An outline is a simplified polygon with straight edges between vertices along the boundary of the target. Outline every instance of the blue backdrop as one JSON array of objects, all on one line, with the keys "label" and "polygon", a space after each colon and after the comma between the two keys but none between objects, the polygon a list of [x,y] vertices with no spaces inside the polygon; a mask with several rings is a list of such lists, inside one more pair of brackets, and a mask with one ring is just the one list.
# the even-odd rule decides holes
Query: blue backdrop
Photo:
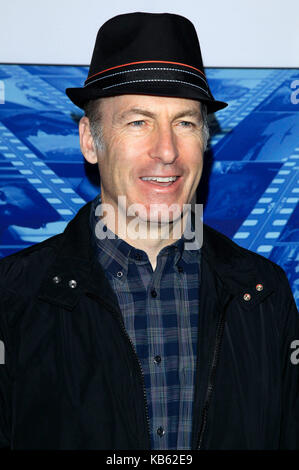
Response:
[{"label": "blue backdrop", "polygon": [[[299,79],[299,71],[294,69],[221,69],[211,68],[206,70],[212,92],[216,98],[228,102],[229,106],[215,115],[212,120],[210,147],[207,153],[204,173],[198,192],[198,202],[205,202],[204,221],[228,236],[241,245],[274,261],[284,268],[288,276],[298,306],[299,303],[299,234],[298,222],[299,178],[299,105],[291,98],[293,81]],[[84,203],[94,198],[99,191],[99,180],[96,167],[85,162],[79,148],[78,125],[82,112],[68,100],[65,94],[65,87],[82,86],[88,71],[87,67],[68,66],[0,65],[0,258],[63,231],[67,223]]]}]

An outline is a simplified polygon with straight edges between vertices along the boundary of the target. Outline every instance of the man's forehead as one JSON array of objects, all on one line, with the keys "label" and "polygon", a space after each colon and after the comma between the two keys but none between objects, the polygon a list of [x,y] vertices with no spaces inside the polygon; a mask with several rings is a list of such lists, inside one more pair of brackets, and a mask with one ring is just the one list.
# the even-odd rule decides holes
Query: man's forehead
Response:
[{"label": "man's forehead", "polygon": [[151,95],[141,95],[125,94],[121,95],[101,98],[101,109],[106,112],[110,112],[114,115],[125,115],[129,113],[140,113],[144,111],[155,114],[157,112],[163,110],[167,110],[174,113],[181,112],[192,113],[196,114],[201,112],[201,105],[200,101],[186,98],[170,97]]}]

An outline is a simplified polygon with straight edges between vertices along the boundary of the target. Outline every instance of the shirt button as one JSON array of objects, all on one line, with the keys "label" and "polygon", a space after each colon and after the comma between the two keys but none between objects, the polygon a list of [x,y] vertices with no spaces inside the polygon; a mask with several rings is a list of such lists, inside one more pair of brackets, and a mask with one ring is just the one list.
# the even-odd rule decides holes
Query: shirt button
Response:
[{"label": "shirt button", "polygon": [[156,355],[154,358],[154,362],[157,364],[159,364],[161,361],[161,356],[160,355]]},{"label": "shirt button", "polygon": [[52,280],[55,284],[57,284],[61,282],[61,277],[59,276],[54,276]]},{"label": "shirt button", "polygon": [[155,289],[154,288],[151,292],[151,296],[155,298],[156,296],[157,298],[157,293]]},{"label": "shirt button", "polygon": [[263,285],[261,284],[257,284],[256,286],[256,290],[259,292],[263,290]]},{"label": "shirt button", "polygon": [[161,425],[157,430],[157,434],[161,437],[165,434],[165,431],[163,427]]}]

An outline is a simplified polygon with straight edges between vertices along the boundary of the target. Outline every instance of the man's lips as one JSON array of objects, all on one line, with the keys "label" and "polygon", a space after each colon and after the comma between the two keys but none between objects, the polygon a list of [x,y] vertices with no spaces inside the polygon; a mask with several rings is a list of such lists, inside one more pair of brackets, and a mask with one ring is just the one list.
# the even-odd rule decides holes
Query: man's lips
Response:
[{"label": "man's lips", "polygon": [[177,188],[181,181],[182,177],[177,175],[161,176],[155,175],[153,176],[147,175],[143,177],[147,177],[159,177],[164,178],[176,176],[176,180],[175,181],[165,182],[160,182],[153,180],[143,180],[141,179],[142,177],[138,177],[142,184],[143,182],[144,187],[150,189],[160,192],[172,190],[178,189]]},{"label": "man's lips", "polygon": [[148,174],[140,176],[140,178],[144,178],[148,177],[153,178],[165,178],[178,177],[182,175],[169,174],[171,175],[151,175]]}]

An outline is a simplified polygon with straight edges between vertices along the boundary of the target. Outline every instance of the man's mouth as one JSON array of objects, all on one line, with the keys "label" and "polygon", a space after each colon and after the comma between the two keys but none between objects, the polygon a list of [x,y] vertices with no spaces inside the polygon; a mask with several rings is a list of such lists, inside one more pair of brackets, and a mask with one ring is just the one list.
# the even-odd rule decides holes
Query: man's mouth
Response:
[{"label": "man's mouth", "polygon": [[140,178],[141,180],[146,181],[152,184],[162,186],[169,186],[173,184],[179,177],[180,176],[159,177],[161,176],[146,176]]}]

